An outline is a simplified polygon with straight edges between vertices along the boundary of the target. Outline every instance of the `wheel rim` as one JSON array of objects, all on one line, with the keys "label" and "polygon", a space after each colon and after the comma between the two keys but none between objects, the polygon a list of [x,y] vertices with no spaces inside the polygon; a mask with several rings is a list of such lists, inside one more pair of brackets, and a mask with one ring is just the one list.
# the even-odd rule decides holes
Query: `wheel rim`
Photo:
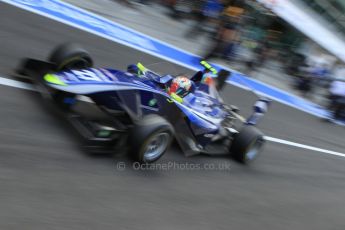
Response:
[{"label": "wheel rim", "polygon": [[144,157],[144,161],[147,162],[153,161],[160,157],[163,154],[167,147],[169,143],[169,139],[170,135],[167,133],[160,133],[153,136],[149,139],[145,148],[145,151],[143,155]]},{"label": "wheel rim", "polygon": [[254,141],[253,142],[248,149],[248,150],[245,156],[245,160],[247,161],[251,161],[255,159],[259,153],[262,145],[263,143],[263,141],[259,139],[258,139]]}]

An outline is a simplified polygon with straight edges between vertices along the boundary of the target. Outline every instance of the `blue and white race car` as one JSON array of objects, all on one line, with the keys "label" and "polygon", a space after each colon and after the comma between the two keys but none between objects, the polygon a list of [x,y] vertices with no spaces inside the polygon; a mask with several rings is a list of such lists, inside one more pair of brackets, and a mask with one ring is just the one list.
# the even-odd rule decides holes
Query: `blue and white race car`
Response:
[{"label": "blue and white race car", "polygon": [[[157,161],[166,151],[174,137],[186,156],[201,154],[226,154],[243,163],[248,163],[255,159],[264,143],[264,135],[254,126],[267,107],[268,101],[261,98],[256,104],[254,114],[246,120],[238,114],[238,109],[234,106],[225,105],[217,90],[223,87],[225,81],[231,73],[224,70],[218,72],[206,62],[202,62],[204,69],[198,72],[192,77],[187,79],[183,76],[160,75],[146,68],[141,64],[129,65],[126,71],[117,70],[108,68],[92,68],[93,62],[87,51],[75,44],[63,44],[55,49],[48,61],[25,59],[18,70],[21,75],[27,76],[37,85],[39,90],[67,119],[84,139],[86,148],[95,152],[107,150],[114,153],[126,151],[138,162],[149,163]],[[91,109],[86,109],[80,104],[86,104],[91,107],[96,107],[101,116],[89,115]]]}]

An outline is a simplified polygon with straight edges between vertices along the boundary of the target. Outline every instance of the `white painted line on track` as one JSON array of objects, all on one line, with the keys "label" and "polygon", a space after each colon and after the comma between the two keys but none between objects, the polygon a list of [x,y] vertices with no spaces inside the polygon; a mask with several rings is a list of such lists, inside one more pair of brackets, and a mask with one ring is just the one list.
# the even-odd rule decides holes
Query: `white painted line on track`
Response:
[{"label": "white painted line on track", "polygon": [[[312,146],[302,144],[289,141],[272,137],[268,136],[265,136],[265,140],[271,142],[277,143],[290,146],[309,150],[337,156],[341,157],[345,157],[345,153],[336,152],[331,150],[324,149]],[[0,85],[8,86],[16,88],[28,90],[33,91],[37,91],[35,87],[32,84],[26,83],[19,81],[13,80],[3,77],[0,76]],[[80,96],[78,99],[82,101],[88,102],[92,102],[89,98],[84,96]]]},{"label": "white painted line on track", "polygon": [[22,89],[34,91],[37,91],[33,85],[31,84],[18,81],[9,79],[8,78],[0,77],[0,85],[3,85],[17,88]]},{"label": "white painted line on track", "polygon": [[320,152],[332,155],[343,157],[345,157],[345,153],[342,153],[325,149],[320,148],[307,145],[302,144],[289,141],[272,137],[266,136],[265,135],[265,140],[268,141],[285,145],[293,146],[294,147],[301,148],[318,152]]}]

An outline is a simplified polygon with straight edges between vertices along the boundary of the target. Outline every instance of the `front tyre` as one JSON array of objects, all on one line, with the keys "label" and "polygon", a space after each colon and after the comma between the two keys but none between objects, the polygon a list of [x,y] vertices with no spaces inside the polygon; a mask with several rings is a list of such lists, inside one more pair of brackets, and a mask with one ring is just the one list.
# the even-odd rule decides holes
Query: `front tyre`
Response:
[{"label": "front tyre", "polygon": [[72,43],[65,43],[56,47],[54,51],[51,54],[49,58],[49,62],[54,63],[56,66],[56,70],[59,71],[74,69],[76,69],[91,68],[93,65],[93,61],[89,53],[83,48],[80,45]]},{"label": "front tyre", "polygon": [[256,128],[252,126],[244,126],[242,129],[235,137],[230,148],[230,154],[231,152],[233,158],[237,161],[244,164],[248,164],[257,158],[262,148],[265,141],[264,140],[264,135]]},{"label": "front tyre", "polygon": [[159,116],[155,115],[150,115],[144,117],[140,120],[136,122],[130,133],[129,138],[130,152],[132,157],[134,161],[142,163],[152,163],[156,161],[161,157],[162,157],[170,145],[172,141],[174,134],[173,128],[170,123],[163,118]]}]

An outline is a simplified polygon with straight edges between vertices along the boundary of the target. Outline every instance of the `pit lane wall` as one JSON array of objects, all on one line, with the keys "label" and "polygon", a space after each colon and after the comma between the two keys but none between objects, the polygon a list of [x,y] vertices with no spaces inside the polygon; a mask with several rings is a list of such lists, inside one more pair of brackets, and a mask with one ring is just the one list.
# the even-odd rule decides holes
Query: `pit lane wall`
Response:
[{"label": "pit lane wall", "polygon": [[[1,1],[18,7],[23,9],[49,18],[74,27],[91,33],[110,40],[130,47],[177,64],[190,69],[196,70],[200,69],[199,61],[199,57],[193,54],[146,35],[133,30],[70,4],[57,0],[0,0]],[[232,78],[227,82],[242,88],[252,90],[259,94],[319,117],[327,117],[329,112],[315,104],[276,88],[253,79],[251,79],[240,73],[219,65],[215,65],[216,69],[224,68],[233,72]]]}]

